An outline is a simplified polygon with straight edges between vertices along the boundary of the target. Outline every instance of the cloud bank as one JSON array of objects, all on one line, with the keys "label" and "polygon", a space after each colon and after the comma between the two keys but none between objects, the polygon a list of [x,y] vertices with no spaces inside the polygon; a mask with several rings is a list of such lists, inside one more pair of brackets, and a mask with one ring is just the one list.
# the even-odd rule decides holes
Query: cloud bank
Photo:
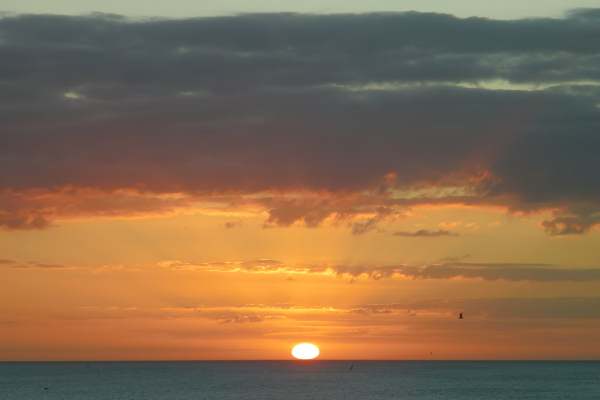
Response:
[{"label": "cloud bank", "polygon": [[[171,211],[210,196],[226,196],[225,205],[255,204],[270,212],[266,225],[287,226],[299,222],[315,227],[328,218],[347,219],[366,214],[372,218],[353,225],[354,234],[370,232],[383,219],[400,215],[413,204],[495,204],[517,211],[553,210],[555,216],[542,225],[550,235],[582,234],[600,223],[600,156],[600,39],[598,9],[572,11],[565,18],[503,21],[425,13],[334,15],[268,14],[172,20],[131,20],[118,16],[98,14],[78,17],[35,15],[10,16],[0,19],[0,119],[0,227],[15,229],[46,228],[56,219],[82,215],[124,215]],[[114,193],[129,193],[127,203],[108,201]],[[402,196],[426,188],[428,195]],[[72,193],[70,206],[64,203],[65,192]],[[81,193],[97,193],[97,201]],[[181,195],[177,200],[163,195]]]}]

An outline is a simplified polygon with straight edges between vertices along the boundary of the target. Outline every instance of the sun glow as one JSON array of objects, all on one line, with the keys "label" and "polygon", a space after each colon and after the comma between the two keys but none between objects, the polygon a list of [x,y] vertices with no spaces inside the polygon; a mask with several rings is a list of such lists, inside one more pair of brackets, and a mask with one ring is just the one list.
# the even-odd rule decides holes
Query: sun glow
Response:
[{"label": "sun glow", "polygon": [[317,358],[319,356],[320,352],[319,348],[315,345],[311,343],[300,343],[295,345],[292,349],[291,353],[293,357],[297,359],[304,360],[309,360]]}]

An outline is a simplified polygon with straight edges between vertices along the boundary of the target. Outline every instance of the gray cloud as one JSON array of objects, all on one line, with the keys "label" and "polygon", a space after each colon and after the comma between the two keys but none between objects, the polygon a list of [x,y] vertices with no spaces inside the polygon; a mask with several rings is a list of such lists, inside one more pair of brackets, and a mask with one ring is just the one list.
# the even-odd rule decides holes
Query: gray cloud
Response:
[{"label": "gray cloud", "polygon": [[[344,15],[273,14],[179,20],[132,21],[119,16],[95,15],[76,17],[33,15],[0,18],[0,117],[4,121],[0,139],[0,226],[7,228],[45,228],[56,218],[88,212],[94,215],[134,212],[135,206],[165,212],[184,204],[184,200],[151,199],[145,206],[139,197],[130,204],[58,205],[29,191],[98,190],[110,196],[115,190],[126,189],[148,194],[182,192],[194,197],[214,193],[236,195],[303,190],[340,196],[371,190],[371,199],[352,197],[354,203],[327,198],[314,200],[264,199],[260,203],[270,212],[266,225],[289,226],[298,221],[314,227],[333,215],[347,217],[366,211],[376,216],[352,225],[354,234],[369,232],[398,209],[386,215],[376,211],[403,203],[378,190],[385,176],[395,173],[391,188],[462,186],[469,189],[468,197],[411,199],[412,203],[437,201],[497,204],[516,210],[556,209],[555,218],[543,224],[550,234],[584,233],[599,223],[596,214],[600,208],[600,188],[596,172],[599,168],[600,88],[588,82],[600,80],[600,32],[597,10],[576,10],[563,19],[494,20],[419,13]],[[499,79],[538,90],[499,90],[487,82]]]},{"label": "gray cloud", "polygon": [[[30,15],[2,18],[0,26],[7,63],[2,70],[4,76],[14,79],[30,76],[43,79],[50,77],[48,68],[57,73],[52,79],[56,84],[89,83],[89,77],[99,82],[121,82],[138,85],[151,83],[161,77],[161,86],[188,88],[195,84],[219,90],[261,85],[301,86],[328,83],[397,80],[421,81],[502,78],[518,80],[551,81],[567,78],[597,78],[598,71],[593,62],[600,47],[592,38],[600,33],[595,17],[597,10],[578,10],[565,19],[534,19],[511,21],[498,21],[480,18],[459,19],[450,15],[419,13],[340,15],[262,14],[231,17],[166,20],[131,21],[119,16],[98,14],[80,17]],[[42,57],[55,54],[62,57],[43,64],[37,63]],[[574,54],[577,60],[564,54]]]}]

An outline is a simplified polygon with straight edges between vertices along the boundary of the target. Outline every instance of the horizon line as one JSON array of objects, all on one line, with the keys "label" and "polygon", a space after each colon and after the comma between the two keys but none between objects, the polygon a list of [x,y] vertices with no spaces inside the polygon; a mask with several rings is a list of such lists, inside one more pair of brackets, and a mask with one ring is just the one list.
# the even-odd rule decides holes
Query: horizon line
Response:
[{"label": "horizon line", "polygon": [[212,362],[217,363],[234,362],[238,363],[245,362],[290,362],[302,364],[307,364],[323,362],[403,362],[600,362],[600,358],[578,359],[571,359],[563,358],[549,359],[530,359],[314,359],[310,360],[290,359],[188,359],[190,360],[183,359],[163,360],[159,359],[119,360],[0,360],[0,364],[19,363],[210,363]]}]

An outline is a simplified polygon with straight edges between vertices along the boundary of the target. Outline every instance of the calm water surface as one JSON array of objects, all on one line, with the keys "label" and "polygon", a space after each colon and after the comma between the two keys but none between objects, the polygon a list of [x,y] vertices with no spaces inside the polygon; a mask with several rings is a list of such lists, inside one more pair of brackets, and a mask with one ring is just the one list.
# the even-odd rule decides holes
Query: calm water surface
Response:
[{"label": "calm water surface", "polygon": [[457,400],[468,399],[534,399],[538,400],[565,399],[600,399],[600,362],[353,362],[324,361],[312,362],[265,362],[159,362],[137,363],[0,363],[0,400],[83,400],[87,399],[134,400],[269,399],[293,400],[298,399],[416,399],[420,400],[439,399]]}]

